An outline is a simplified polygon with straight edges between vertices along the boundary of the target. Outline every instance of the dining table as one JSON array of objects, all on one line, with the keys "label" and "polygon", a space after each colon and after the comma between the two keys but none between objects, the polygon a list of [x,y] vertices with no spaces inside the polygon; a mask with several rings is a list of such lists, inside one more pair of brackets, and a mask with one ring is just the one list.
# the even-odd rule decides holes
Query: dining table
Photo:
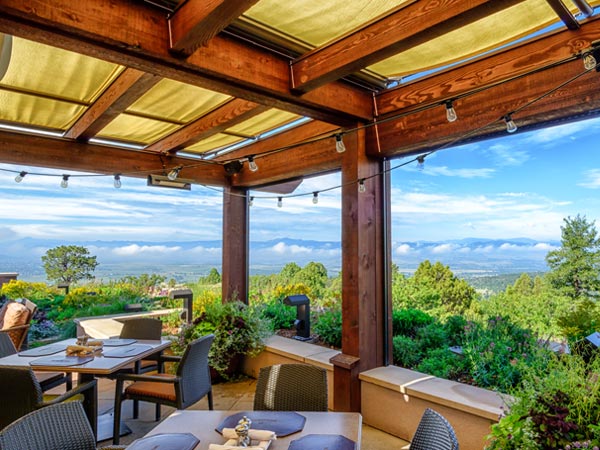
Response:
[{"label": "dining table", "polygon": [[[77,340],[73,338],[30,349],[8,356],[0,358],[0,366],[15,366],[30,367],[36,371],[76,373],[78,383],[83,383],[98,377],[109,377],[122,369],[137,365],[143,359],[161,352],[169,347],[172,342],[166,339],[154,340],[118,339],[114,338],[96,340],[102,343],[101,349],[89,355],[73,356],[67,354],[67,348],[76,344]],[[98,441],[112,438],[112,414],[106,414],[99,416],[96,411],[97,422],[91,424]],[[98,399],[93,399],[96,405]],[[87,399],[83,401],[91,401]]]},{"label": "dining table", "polygon": [[[325,448],[332,450],[360,450],[362,423],[361,413],[349,412],[304,412],[269,411],[191,410],[176,410],[144,436],[130,444],[128,449],[135,450],[165,449],[176,448],[184,450],[208,450],[225,448],[228,438],[222,434],[224,428],[232,429],[245,417],[251,421],[250,429],[274,431],[277,437],[267,443],[263,442],[261,447],[270,450],[321,450]],[[259,442],[255,441],[250,443],[250,448],[259,448]],[[187,446],[184,441],[186,437],[193,439]],[[180,440],[181,444],[173,445]]]}]

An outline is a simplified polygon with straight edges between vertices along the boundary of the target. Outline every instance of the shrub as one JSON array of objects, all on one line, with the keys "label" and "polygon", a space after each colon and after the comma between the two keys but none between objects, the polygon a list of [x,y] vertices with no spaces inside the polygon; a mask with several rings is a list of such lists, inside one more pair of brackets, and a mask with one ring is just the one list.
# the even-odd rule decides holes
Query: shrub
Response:
[{"label": "shrub", "polygon": [[406,368],[414,368],[420,360],[422,355],[421,355],[418,343],[413,339],[407,336],[400,335],[393,337],[393,356],[394,364]]},{"label": "shrub", "polygon": [[285,305],[282,300],[276,299],[264,304],[260,308],[261,316],[271,321],[272,326],[274,330],[281,329],[289,329],[293,327],[296,316],[296,307]]},{"label": "shrub", "polygon": [[40,301],[52,299],[56,293],[56,289],[50,287],[44,283],[38,282],[28,282],[20,280],[11,280],[2,286],[0,290],[1,295],[5,296],[9,299],[26,298],[39,305]]},{"label": "shrub", "polygon": [[465,370],[465,363],[462,357],[453,353],[447,348],[437,348],[428,352],[426,357],[415,367],[417,371],[426,373],[438,377],[448,379],[459,379]]},{"label": "shrub", "polygon": [[415,309],[401,309],[392,311],[392,318],[393,336],[400,335],[415,337],[418,329],[432,323],[436,319],[422,311]]},{"label": "shrub", "polygon": [[329,345],[337,348],[341,348],[342,338],[342,313],[340,308],[326,310],[316,315],[313,327],[313,331],[318,334],[323,341]]},{"label": "shrub", "polygon": [[416,330],[416,339],[422,354],[426,354],[430,350],[441,348],[448,348],[448,338],[444,327],[440,324],[436,322],[433,322]]}]

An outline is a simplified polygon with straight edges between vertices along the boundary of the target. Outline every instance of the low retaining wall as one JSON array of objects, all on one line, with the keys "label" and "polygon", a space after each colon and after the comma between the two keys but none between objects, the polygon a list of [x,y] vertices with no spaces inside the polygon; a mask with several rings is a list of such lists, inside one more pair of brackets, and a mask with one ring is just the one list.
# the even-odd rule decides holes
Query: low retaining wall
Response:
[{"label": "low retaining wall", "polygon": [[[483,450],[485,443],[485,438],[490,432],[490,426],[498,421],[504,402],[501,396],[495,392],[452,381],[446,380],[395,366],[387,366],[373,369],[360,374],[362,413],[364,423],[401,438],[410,441],[425,409],[429,407],[443,415],[452,425],[456,432],[461,450]],[[328,372],[329,408],[333,410],[333,365],[328,361],[340,351],[277,336],[267,339],[265,350],[257,357],[245,359],[243,369],[246,374],[256,378],[261,367],[283,363],[306,363],[325,368]]]},{"label": "low retaining wall", "polygon": [[160,317],[176,311],[181,311],[178,309],[163,310],[149,311],[137,313],[108,315],[83,318],[75,318],[74,321],[77,326],[77,336],[86,335],[93,338],[99,339],[118,338],[123,326],[123,322],[131,318],[144,317]]}]

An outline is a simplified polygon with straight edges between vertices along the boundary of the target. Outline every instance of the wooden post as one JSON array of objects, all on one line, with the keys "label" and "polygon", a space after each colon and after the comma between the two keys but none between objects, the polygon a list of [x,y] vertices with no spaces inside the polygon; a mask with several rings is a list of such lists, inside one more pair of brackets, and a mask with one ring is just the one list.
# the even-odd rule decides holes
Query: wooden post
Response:
[{"label": "wooden post", "polygon": [[[343,137],[347,149],[343,156],[342,179],[342,353],[330,361],[334,364],[334,410],[339,411],[360,411],[361,406],[359,372],[388,364],[391,338],[384,332],[391,324],[391,303],[384,298],[389,291],[384,284],[389,282],[389,276],[385,275],[389,268],[389,213],[389,201],[385,194],[389,181],[389,173],[382,174],[387,163],[370,159],[365,154],[365,134],[363,130]],[[359,192],[359,180],[364,180],[365,192]]]},{"label": "wooden post", "polygon": [[249,247],[249,222],[247,190],[238,188],[226,187],[223,194],[223,240],[222,263],[222,302],[238,300],[248,304],[248,293],[249,265],[248,261]]}]

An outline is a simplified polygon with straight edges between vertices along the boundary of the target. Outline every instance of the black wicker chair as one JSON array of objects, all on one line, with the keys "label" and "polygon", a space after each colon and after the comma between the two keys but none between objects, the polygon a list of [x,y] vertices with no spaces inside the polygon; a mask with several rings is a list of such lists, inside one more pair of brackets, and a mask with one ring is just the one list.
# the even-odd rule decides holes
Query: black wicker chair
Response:
[{"label": "black wicker chair", "polygon": [[328,411],[327,373],[325,369],[305,364],[281,364],[261,368],[257,382],[254,400],[254,410],[297,411]]},{"label": "black wicker chair", "polygon": [[[20,418],[0,431],[0,450],[96,450],[96,442],[93,432],[80,402],[67,402],[54,405],[32,412]],[[126,447],[114,447],[104,447],[104,449],[123,449]]]},{"label": "black wicker chair", "polygon": [[459,450],[459,445],[453,428],[445,418],[434,410],[427,408],[422,417],[410,445],[410,450]]},{"label": "black wicker chair", "polygon": [[97,388],[96,379],[78,385],[72,389],[60,395],[43,395],[41,387],[30,367],[0,366],[0,397],[1,401],[0,408],[0,429],[32,411],[75,398],[82,400],[85,411],[93,430],[96,430],[97,418]]},{"label": "black wicker chair", "polygon": [[[185,409],[201,400],[204,396],[208,396],[209,410],[213,409],[212,387],[208,362],[208,354],[215,335],[210,334],[202,337],[190,343],[181,357],[173,356],[161,356],[161,362],[179,362],[176,375],[163,374],[151,375],[125,374],[117,374],[115,397],[113,439],[114,444],[119,444],[119,426],[121,418],[121,404],[123,400],[131,399],[155,403],[159,406],[163,404],[180,409]],[[135,382],[123,389],[124,384],[127,380]],[[160,420],[160,410],[157,408],[156,420]]]},{"label": "black wicker chair", "polygon": [[[45,391],[65,383],[66,385],[66,390],[72,390],[72,374],[70,373],[33,371],[43,391]],[[7,334],[0,333],[0,357],[8,356],[17,353],[12,340]]]}]

